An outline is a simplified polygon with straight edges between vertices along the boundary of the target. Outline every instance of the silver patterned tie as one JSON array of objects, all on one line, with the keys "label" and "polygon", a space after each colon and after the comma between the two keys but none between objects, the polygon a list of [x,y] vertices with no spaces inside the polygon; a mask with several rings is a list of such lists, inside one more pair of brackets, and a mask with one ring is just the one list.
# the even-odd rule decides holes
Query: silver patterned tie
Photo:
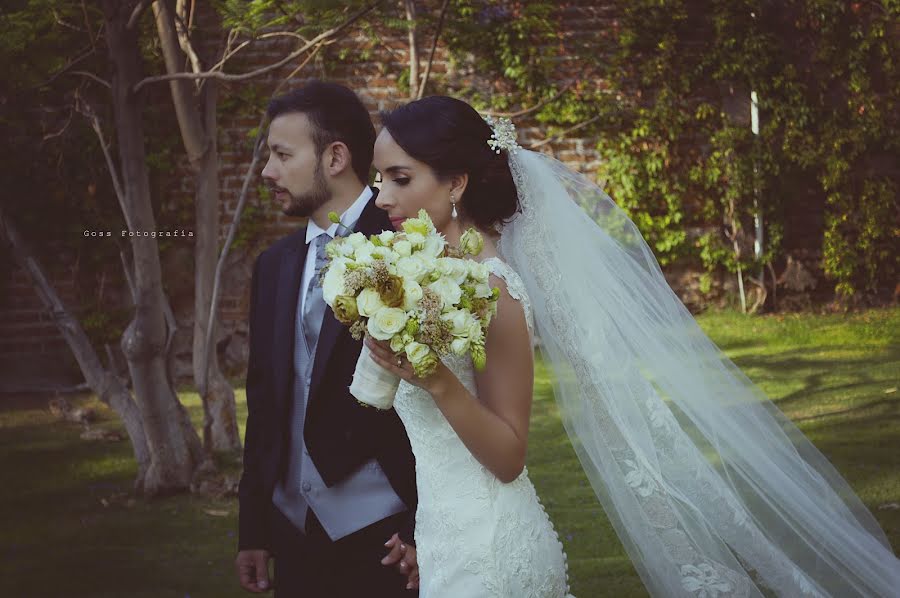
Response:
[{"label": "silver patterned tie", "polygon": [[320,272],[326,261],[325,246],[330,239],[328,233],[321,233],[313,241],[314,248],[310,246],[310,250],[315,249],[315,269],[307,287],[303,308],[303,324],[304,336],[309,354],[314,355],[317,340],[319,335],[326,306],[322,296],[322,288],[319,282]]}]

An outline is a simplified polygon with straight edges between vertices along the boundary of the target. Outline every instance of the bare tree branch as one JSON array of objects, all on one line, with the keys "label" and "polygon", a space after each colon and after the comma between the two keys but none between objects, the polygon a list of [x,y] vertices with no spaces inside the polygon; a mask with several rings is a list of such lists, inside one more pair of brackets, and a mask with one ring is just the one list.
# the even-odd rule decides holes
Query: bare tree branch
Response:
[{"label": "bare tree branch", "polygon": [[87,7],[85,4],[84,0],[81,0],[82,15],[83,17],[86,30],[87,30],[88,36],[92,41],[92,48],[94,45],[94,36],[88,13]]},{"label": "bare tree branch", "polygon": [[515,118],[524,116],[534,112],[547,105],[557,100],[561,97],[572,87],[573,83],[571,82],[565,85],[559,92],[550,98],[546,99],[531,107],[512,112],[499,112],[489,111],[483,112],[483,114],[495,117]]},{"label": "bare tree branch", "polygon": [[68,117],[62,127],[58,131],[51,133],[44,134],[42,138],[42,142],[46,141],[53,138],[61,136],[68,128],[72,120],[74,110],[70,110]]},{"label": "bare tree branch", "polygon": [[62,26],[81,33],[85,33],[85,30],[78,26],[68,22],[63,19],[55,9],[52,12],[54,19],[58,24]]},{"label": "bare tree branch", "polygon": [[151,5],[154,0],[141,0],[135,7],[130,17],[126,26],[127,30],[132,30],[136,27],[139,20],[145,10]]},{"label": "bare tree branch", "polygon": [[533,150],[549,143],[555,140],[565,136],[570,133],[585,127],[600,119],[600,116],[595,116],[591,118],[565,130],[557,134],[535,143],[529,146],[527,149]]},{"label": "bare tree branch", "polygon": [[409,93],[410,99],[415,99],[419,83],[418,67],[419,65],[417,37],[416,8],[414,0],[404,0],[405,11],[408,24],[409,65]]},{"label": "bare tree branch", "polygon": [[244,74],[230,74],[219,71],[209,71],[198,73],[179,73],[148,77],[139,82],[134,86],[133,91],[137,92],[146,85],[152,83],[177,79],[216,79],[224,81],[240,81],[253,78],[277,69],[292,61],[304,53],[315,47],[318,43],[323,42],[337,35],[361,18],[370,12],[379,4],[381,0],[377,0],[370,5],[356,13],[341,24],[320,34],[278,62]]},{"label": "bare tree branch", "polygon": [[[179,44],[182,50],[190,61],[193,73],[202,72],[202,67],[200,59],[193,47],[190,37],[190,26],[187,21],[190,17],[185,16],[186,9],[185,2],[188,0],[177,0],[176,5],[176,9],[174,15],[175,27]],[[193,3],[190,10],[193,11]]]},{"label": "bare tree branch", "polygon": [[99,118],[93,108],[84,100],[80,94],[76,94],[75,103],[75,109],[86,117],[89,121],[98,138],[102,150],[106,161],[115,193],[118,200],[129,231],[135,230],[129,218],[129,212],[126,208],[126,200],[123,186],[122,186],[115,163],[109,150],[109,146],[103,134]]},{"label": "bare tree branch", "polygon": [[57,72],[50,76],[50,78],[39,84],[35,85],[28,89],[33,90],[48,86],[62,75],[67,73],[71,68],[90,57],[94,54],[95,51],[93,47],[88,47],[84,53],[73,59],[65,65]]},{"label": "bare tree branch", "polygon": [[97,76],[96,74],[86,71],[76,70],[78,71],[70,71],[66,74],[82,76],[91,79],[107,88],[107,89],[111,89],[111,84],[107,81]]},{"label": "bare tree branch", "polygon": [[[280,37],[294,37],[308,44],[308,40],[302,36],[293,32],[271,32],[260,35],[252,39],[246,40],[242,42],[234,49],[230,49],[230,46],[233,41],[230,34],[228,44],[222,58],[208,70],[212,71],[216,71],[222,68],[224,64],[240,51],[249,46],[256,41],[269,38]],[[238,32],[230,32],[235,34]]]},{"label": "bare tree branch", "polygon": [[441,10],[432,46],[427,64],[420,84],[416,95],[416,99],[421,99],[424,95],[427,83],[429,79],[438,43],[445,19],[447,11],[449,6],[450,0],[444,0]]},{"label": "bare tree branch", "polygon": [[[232,221],[229,227],[216,267],[213,284],[211,302],[204,346],[206,351],[202,357],[201,370],[204,374],[203,387],[208,385],[209,353],[214,331],[214,315],[217,311],[222,274],[227,256],[236,233],[246,201],[251,179],[255,172],[262,154],[262,150],[265,144],[263,136],[267,116],[264,112],[257,128],[257,135],[254,141],[254,150],[250,164],[246,172]],[[288,81],[289,81],[310,62],[325,43],[318,45],[307,57],[304,61],[279,83],[272,95],[277,95]]]}]

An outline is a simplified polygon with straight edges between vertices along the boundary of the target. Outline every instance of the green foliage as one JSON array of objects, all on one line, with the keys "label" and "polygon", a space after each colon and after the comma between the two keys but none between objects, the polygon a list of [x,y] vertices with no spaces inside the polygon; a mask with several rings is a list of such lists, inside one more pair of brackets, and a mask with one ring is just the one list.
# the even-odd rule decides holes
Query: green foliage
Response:
[{"label": "green foliage", "polygon": [[107,305],[101,305],[97,300],[81,310],[78,319],[85,333],[88,337],[98,355],[104,355],[103,348],[106,343],[114,346],[118,343],[131,317],[131,310],[120,307],[111,308]]},{"label": "green foliage", "polygon": [[[900,13],[897,3],[849,3],[821,0],[797,0],[779,3],[717,1],[703,4],[681,0],[639,0],[624,7],[615,51],[606,70],[614,101],[600,113],[615,116],[603,119],[598,147],[604,158],[603,172],[618,202],[629,211],[664,263],[684,255],[697,255],[708,268],[754,266],[752,251],[736,254],[722,230],[752,230],[752,213],[761,209],[768,231],[764,262],[779,255],[784,214],[798,198],[811,192],[826,216],[822,233],[823,267],[840,294],[877,290],[893,283],[898,271],[896,206],[898,185],[895,167],[900,139],[900,79],[896,58],[900,53],[900,40],[890,32]],[[759,95],[761,128],[758,139],[749,133],[749,90]],[[704,230],[693,242],[679,233],[689,228]],[[737,118],[722,108],[744,99]]]},{"label": "green foliage", "polygon": [[497,74],[496,88],[487,93],[475,89],[469,90],[473,95],[469,98],[476,107],[504,110],[518,103],[537,102],[556,93],[551,80],[554,67],[553,59],[559,55],[558,38],[559,34],[555,2],[527,1],[492,2],[481,0],[463,0],[452,3],[447,17],[443,39],[452,56],[458,63],[465,64],[479,74]]},{"label": "green foliage", "polygon": [[213,4],[221,17],[223,26],[253,39],[268,30],[291,31],[308,38],[312,38],[326,30],[341,23],[353,13],[369,3],[358,0],[337,1],[333,0],[215,0]]}]

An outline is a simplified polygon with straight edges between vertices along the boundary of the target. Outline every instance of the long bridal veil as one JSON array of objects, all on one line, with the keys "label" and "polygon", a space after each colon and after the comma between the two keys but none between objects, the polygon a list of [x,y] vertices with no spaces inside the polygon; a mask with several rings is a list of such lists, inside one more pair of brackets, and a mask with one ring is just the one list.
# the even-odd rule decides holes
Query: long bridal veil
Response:
[{"label": "long bridal veil", "polygon": [[[566,430],[594,490],[649,592],[655,596],[882,596],[896,596],[900,585],[900,564],[875,519],[832,465],[742,372],[706,336],[666,282],[654,256],[633,223],[598,186],[548,156],[522,149],[508,157],[523,209],[502,231],[499,251],[523,278],[531,299],[543,353],[555,374],[555,394]],[[580,206],[590,206],[596,217],[590,218]]]}]

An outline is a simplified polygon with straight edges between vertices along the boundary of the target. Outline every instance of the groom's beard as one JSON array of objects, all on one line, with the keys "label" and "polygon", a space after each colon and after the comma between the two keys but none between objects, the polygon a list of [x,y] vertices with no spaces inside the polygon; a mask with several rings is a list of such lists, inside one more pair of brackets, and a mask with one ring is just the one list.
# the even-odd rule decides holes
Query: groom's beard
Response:
[{"label": "groom's beard", "polygon": [[320,164],[317,164],[314,174],[312,189],[304,193],[295,196],[285,189],[281,189],[287,192],[292,196],[287,207],[283,209],[283,213],[288,216],[297,217],[309,217],[320,207],[326,203],[331,199],[332,194],[328,187]]}]

